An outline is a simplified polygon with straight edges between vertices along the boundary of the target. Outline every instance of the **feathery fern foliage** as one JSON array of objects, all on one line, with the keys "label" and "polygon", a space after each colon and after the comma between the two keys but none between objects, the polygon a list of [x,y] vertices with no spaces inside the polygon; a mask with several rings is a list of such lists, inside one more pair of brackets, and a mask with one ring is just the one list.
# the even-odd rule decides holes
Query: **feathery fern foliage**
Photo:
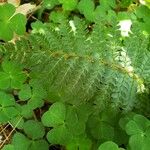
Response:
[{"label": "feathery fern foliage", "polygon": [[47,24],[41,33],[33,33],[27,38],[23,38],[15,42],[15,45],[11,43],[5,44],[0,48],[1,52],[1,55],[5,55],[11,59],[15,60],[19,63],[23,63],[31,72],[30,74],[32,78],[43,84],[48,94],[48,99],[55,101],[60,100],[75,105],[79,105],[88,101],[90,101],[101,109],[110,103],[127,111],[133,108],[134,105],[137,104],[140,99],[138,95],[142,93],[148,93],[150,78],[150,61],[149,40],[149,36],[146,37],[143,33],[138,32],[138,27],[133,27],[133,35],[132,33],[128,39],[120,39],[120,35],[117,26],[107,26],[102,23],[97,24],[92,27],[92,31],[89,31],[84,22],[76,19],[74,21],[74,28],[70,26],[68,22],[61,24],[56,27]]}]

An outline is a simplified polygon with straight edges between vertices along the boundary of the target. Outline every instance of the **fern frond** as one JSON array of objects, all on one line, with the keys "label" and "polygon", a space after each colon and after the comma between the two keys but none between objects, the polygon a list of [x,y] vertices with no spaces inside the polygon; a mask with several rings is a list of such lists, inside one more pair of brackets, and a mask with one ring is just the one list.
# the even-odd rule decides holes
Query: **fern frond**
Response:
[{"label": "fern frond", "polygon": [[12,59],[22,63],[31,70],[31,77],[36,79],[44,85],[49,94],[49,99],[60,99],[74,105],[79,105],[88,101],[92,101],[96,104],[101,101],[105,103],[109,102],[126,110],[131,109],[138,100],[137,96],[137,92],[144,92],[145,84],[146,81],[150,81],[149,71],[150,59],[150,53],[147,47],[149,43],[149,37],[146,38],[142,33],[132,35],[131,37],[122,42],[122,41],[116,27],[106,27],[102,24],[95,25],[92,32],[88,32],[84,23],[80,21],[75,21],[76,33],[74,33],[68,23],[58,26],[57,30],[52,27],[48,27],[45,34],[33,34],[26,38],[17,41],[15,45],[9,43],[1,47],[1,53]]}]

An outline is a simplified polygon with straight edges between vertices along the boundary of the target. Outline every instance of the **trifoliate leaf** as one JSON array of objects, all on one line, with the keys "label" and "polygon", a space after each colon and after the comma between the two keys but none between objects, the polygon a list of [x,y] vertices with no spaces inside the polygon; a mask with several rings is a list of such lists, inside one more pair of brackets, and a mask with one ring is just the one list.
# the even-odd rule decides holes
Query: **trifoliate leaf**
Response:
[{"label": "trifoliate leaf", "polygon": [[31,143],[31,142],[27,137],[22,134],[18,132],[16,133],[15,133],[14,137],[13,135],[12,143],[14,146],[15,150],[28,150]]},{"label": "trifoliate leaf", "polygon": [[80,138],[76,138],[69,142],[69,144],[67,144],[66,148],[67,146],[67,150],[79,150],[77,149],[82,150],[91,150],[92,143],[91,140],[87,139],[88,138],[84,138],[80,137],[82,138],[78,137]]},{"label": "trifoliate leaf", "polygon": [[77,5],[78,1],[79,0],[59,0],[60,3],[62,3],[62,6],[64,10],[70,11],[75,9]]},{"label": "trifoliate leaf", "polygon": [[92,135],[95,139],[100,139],[109,140],[113,140],[114,136],[114,129],[109,123],[101,121],[99,117],[97,116],[91,116],[88,121],[88,123],[89,129]]},{"label": "trifoliate leaf", "polygon": [[[145,138],[144,136],[141,136],[141,134],[137,134],[130,137],[130,139],[129,139],[129,146],[131,150],[146,150],[146,149],[143,149],[143,142],[144,142]],[[147,150],[149,150],[147,149]]]},{"label": "trifoliate leaf", "polygon": [[118,145],[111,141],[108,141],[104,143],[99,146],[98,150],[119,150]]},{"label": "trifoliate leaf", "polygon": [[132,120],[128,122],[126,126],[126,131],[128,135],[142,134],[144,132],[140,129],[139,125],[134,121]]},{"label": "trifoliate leaf", "polygon": [[14,106],[15,105],[15,101],[13,97],[13,96],[7,94],[1,91],[0,92],[0,103],[1,107],[5,108],[4,107]]},{"label": "trifoliate leaf", "polygon": [[44,127],[41,122],[36,121],[32,120],[28,120],[28,121],[24,123],[23,127],[24,131],[27,135],[29,137],[35,140],[36,139],[38,139],[43,138],[43,137],[45,133]]},{"label": "trifoliate leaf", "polygon": [[72,137],[70,134],[71,134],[68,130],[65,125],[60,125],[62,126],[59,126],[53,129],[48,132],[47,137],[48,141],[53,144],[59,144],[64,145],[70,141]]},{"label": "trifoliate leaf", "polygon": [[105,10],[111,9],[110,8],[110,7],[115,8],[116,6],[116,1],[114,0],[109,1],[107,0],[98,0],[100,1],[100,5],[105,8]]},{"label": "trifoliate leaf", "polygon": [[8,121],[19,114],[18,110],[15,108],[15,102],[14,98],[10,95],[7,94],[3,92],[0,92],[0,108],[1,106],[0,113],[0,117],[1,115],[0,119],[0,123],[3,123]]},{"label": "trifoliate leaf", "polygon": [[66,116],[65,123],[71,134],[72,133],[74,135],[79,135],[83,133],[84,133],[85,129],[85,124],[84,120],[80,120],[79,121],[78,116],[74,108],[70,107],[68,107],[67,110]]},{"label": "trifoliate leaf", "polygon": [[47,142],[44,140],[38,140],[36,141],[32,141],[32,143],[30,147],[30,150],[49,150],[49,146]]},{"label": "trifoliate leaf", "polygon": [[133,120],[137,123],[141,130],[145,131],[146,130],[149,125],[150,127],[150,120],[149,120],[145,117],[141,115],[137,114],[135,116],[134,114]]},{"label": "trifoliate leaf", "polygon": [[0,88],[2,89],[6,89],[10,87],[13,88],[21,88],[21,87],[23,83],[26,79],[26,75],[25,74],[22,70],[22,66],[19,65],[12,61],[4,60],[2,63],[2,67],[3,71],[0,72]]},{"label": "trifoliate leaf", "polygon": [[30,84],[30,85],[32,88],[31,94],[32,92],[31,97],[27,104],[30,109],[33,110],[37,108],[39,108],[43,106],[44,105],[44,101],[43,100],[46,96],[47,93],[46,92],[43,88],[42,85],[40,85],[37,83],[32,84],[34,85]]},{"label": "trifoliate leaf", "polygon": [[13,38],[13,34],[15,33],[20,35],[25,33],[25,31],[26,17],[24,15],[20,14],[15,14],[15,10],[16,10],[14,5],[10,4],[7,4],[7,3],[3,5],[0,5],[0,14],[3,14],[1,15],[0,16],[0,39],[7,41],[11,40]]},{"label": "trifoliate leaf", "polygon": [[86,18],[87,19],[90,21],[93,21],[94,19],[94,13],[95,5],[93,1],[91,0],[81,0],[78,4],[78,8],[80,12],[80,13],[84,14],[84,15]]},{"label": "trifoliate leaf", "polygon": [[19,93],[19,99],[22,100],[29,100],[27,99],[31,98],[32,93],[31,92],[31,88],[28,84],[24,84],[24,86],[23,84]]},{"label": "trifoliate leaf", "polygon": [[60,12],[56,11],[58,12],[53,11],[50,15],[49,19],[52,21],[56,23],[60,23],[64,21],[66,18],[65,14],[62,12]]},{"label": "trifoliate leaf", "polygon": [[57,102],[55,103],[51,106],[47,112],[46,111],[42,117],[42,122],[45,126],[52,127],[53,127],[64,124],[64,122],[66,114],[66,108],[64,104],[60,102]]},{"label": "trifoliate leaf", "polygon": [[32,117],[33,115],[33,110],[30,109],[28,105],[22,105],[21,108],[21,114],[24,118],[28,118],[27,119]]}]

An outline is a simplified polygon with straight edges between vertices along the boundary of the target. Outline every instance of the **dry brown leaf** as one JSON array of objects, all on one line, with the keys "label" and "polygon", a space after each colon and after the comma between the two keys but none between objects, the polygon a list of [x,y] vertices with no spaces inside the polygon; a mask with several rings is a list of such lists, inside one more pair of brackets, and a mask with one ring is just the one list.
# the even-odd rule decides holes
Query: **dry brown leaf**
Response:
[{"label": "dry brown leaf", "polygon": [[16,12],[17,13],[15,14],[20,13],[24,15],[28,15],[30,13],[35,12],[33,11],[37,10],[37,6],[35,5],[29,4],[31,3],[28,3],[21,5],[18,7],[17,6]]},{"label": "dry brown leaf", "polygon": [[8,3],[12,4],[16,7],[18,7],[20,4],[20,0],[7,0]]}]

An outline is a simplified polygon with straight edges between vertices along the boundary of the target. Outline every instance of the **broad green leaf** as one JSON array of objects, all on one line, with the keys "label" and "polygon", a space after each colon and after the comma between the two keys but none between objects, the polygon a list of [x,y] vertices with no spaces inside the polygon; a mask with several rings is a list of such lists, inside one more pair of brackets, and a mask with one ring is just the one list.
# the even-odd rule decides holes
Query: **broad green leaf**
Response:
[{"label": "broad green leaf", "polygon": [[32,88],[31,92],[31,96],[30,101],[29,99],[27,104],[30,109],[33,110],[37,108],[41,108],[44,104],[43,98],[44,99],[45,98],[47,93],[46,92],[43,88],[41,84],[39,86],[39,84],[35,82],[34,84],[30,83],[30,85]]},{"label": "broad green leaf", "polygon": [[64,122],[66,114],[66,108],[64,104],[60,102],[57,102],[55,103],[51,106],[47,112],[46,111],[42,117],[42,123],[45,125],[43,126],[53,127],[64,124]]},{"label": "broad green leaf", "polygon": [[81,0],[78,4],[78,8],[80,12],[81,13],[85,15],[83,16],[85,16],[87,20],[92,21],[94,20],[94,13],[95,5],[93,1],[91,0]]},{"label": "broad green leaf", "polygon": [[67,143],[72,139],[72,136],[69,134],[71,134],[68,130],[65,125],[61,125],[61,126],[56,127],[50,130],[47,135],[47,138],[50,143],[55,144],[65,145]]},{"label": "broad green leaf", "polygon": [[98,150],[119,150],[118,145],[111,141],[108,141],[104,143],[99,146]]},{"label": "broad green leaf", "polygon": [[0,106],[4,108],[4,107],[13,106],[15,105],[15,99],[13,98],[14,97],[1,91],[0,92]]},{"label": "broad green leaf", "polygon": [[150,126],[150,121],[145,117],[141,115],[137,114],[133,117],[133,120],[137,123],[141,130],[145,131],[148,126]]},{"label": "broad green leaf", "polygon": [[22,134],[18,132],[16,133],[15,133],[12,140],[12,144],[14,145],[15,150],[28,150],[31,143],[31,142],[27,137]]},{"label": "broad green leaf", "polygon": [[23,84],[19,93],[19,99],[22,100],[29,100],[27,99],[31,98],[32,93],[31,92],[31,88],[28,84],[24,84],[24,86]]},{"label": "broad green leaf", "polygon": [[65,19],[66,21],[66,15],[62,12],[57,12],[59,11],[55,12],[57,11],[53,11],[50,15],[49,19],[54,22],[57,23],[62,23]]},{"label": "broad green leaf", "polygon": [[21,14],[15,14],[17,15],[13,16],[9,25],[9,26],[15,33],[19,35],[23,35],[24,34],[26,30],[26,25],[25,27],[26,22],[26,18]]},{"label": "broad green leaf", "polygon": [[78,1],[79,0],[59,0],[60,3],[62,3],[62,6],[64,10],[70,11],[75,9],[77,5]]},{"label": "broad green leaf", "polygon": [[97,116],[91,116],[88,121],[88,125],[90,132],[95,139],[111,140],[113,140],[114,136],[114,129],[109,123],[101,121],[99,117],[100,116],[95,115]]},{"label": "broad green leaf", "polygon": [[126,124],[126,131],[128,135],[142,134],[143,134],[144,131],[143,131],[135,121],[132,120],[130,121]]},{"label": "broad green leaf", "polygon": [[109,0],[111,1],[105,0],[99,0],[101,6],[105,8],[105,10],[107,10],[111,8],[109,7],[115,8],[116,6],[116,1],[114,0]]},{"label": "broad green leaf", "polygon": [[80,120],[79,121],[78,116],[74,108],[72,107],[68,107],[67,109],[65,123],[71,134],[72,133],[74,135],[79,135],[83,133],[84,133],[85,129],[85,124],[84,120]]},{"label": "broad green leaf", "polygon": [[0,87],[1,89],[5,89],[9,88],[11,80],[9,74],[8,74],[4,72],[0,72]]},{"label": "broad green leaf", "polygon": [[1,5],[0,6],[0,14],[3,14],[1,15],[0,16],[0,39],[7,41],[11,40],[13,37],[14,33],[21,35],[23,35],[25,33],[26,27],[25,29],[26,21],[26,17],[24,15],[17,13],[19,14],[15,14],[16,9],[14,5],[6,3],[7,4]]},{"label": "broad green leaf", "polygon": [[37,141],[32,141],[30,148],[30,150],[49,150],[49,146],[48,143],[44,140],[35,140]]},{"label": "broad green leaf", "polygon": [[5,60],[2,62],[2,66],[3,72],[0,72],[0,88],[2,89],[6,89],[10,87],[13,88],[21,88],[21,87],[23,83],[26,79],[26,76],[24,72],[22,71],[23,69],[21,65],[16,63],[12,61]]},{"label": "broad green leaf", "polygon": [[36,139],[38,139],[43,138],[43,137],[45,133],[44,127],[41,122],[36,121],[32,120],[29,120],[25,122],[23,126],[24,131],[27,135],[29,137],[35,140]]},{"label": "broad green leaf", "polygon": [[145,139],[145,137],[144,136],[140,134],[136,134],[136,135],[131,136],[129,140],[129,146],[131,150],[145,150],[147,149],[142,149],[143,147],[143,143]]},{"label": "broad green leaf", "polygon": [[32,117],[33,115],[33,110],[30,109],[28,105],[22,105],[21,108],[21,115],[26,118],[27,118],[27,119]]},{"label": "broad green leaf", "polygon": [[66,149],[69,150],[91,150],[92,143],[91,140],[87,139],[89,138],[84,138],[80,137],[82,138],[78,137],[80,138],[76,138],[69,142],[69,144],[67,144]]}]

